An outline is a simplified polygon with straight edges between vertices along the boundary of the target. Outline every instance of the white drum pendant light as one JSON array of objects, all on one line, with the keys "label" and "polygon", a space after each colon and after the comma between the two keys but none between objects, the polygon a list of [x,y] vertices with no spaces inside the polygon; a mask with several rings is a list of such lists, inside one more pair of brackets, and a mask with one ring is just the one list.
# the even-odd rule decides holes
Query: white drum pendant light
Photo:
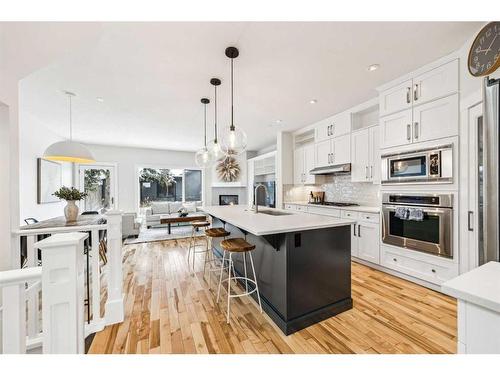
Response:
[{"label": "white drum pendant light", "polygon": [[208,148],[211,154],[212,160],[215,162],[224,156],[224,152],[223,152],[219,143],[218,137],[217,118],[217,86],[221,85],[221,80],[217,78],[213,78],[209,81],[214,87],[214,126],[215,130],[214,139],[209,143]]},{"label": "white drum pendant light", "polygon": [[239,53],[238,49],[234,47],[228,47],[225,51],[226,56],[231,59],[231,123],[229,127],[225,128],[221,138],[221,145],[222,149],[226,154],[231,155],[236,155],[242,153],[246,149],[247,145],[247,136],[245,132],[240,129],[235,127],[234,122],[233,95],[233,62],[234,58],[238,57]]},{"label": "white drum pendant light", "polygon": [[212,153],[208,150],[207,146],[206,127],[206,108],[208,103],[210,102],[208,98],[201,98],[201,102],[204,106],[204,147],[197,151],[195,155],[195,161],[198,166],[204,168],[210,166],[213,160],[212,157]]},{"label": "white drum pendant light", "polygon": [[86,163],[91,163],[96,161],[90,151],[83,145],[72,140],[72,113],[71,98],[76,95],[71,92],[65,92],[69,99],[69,121],[70,139],[66,141],[57,142],[48,147],[44,153],[43,158],[49,160],[63,162]]}]

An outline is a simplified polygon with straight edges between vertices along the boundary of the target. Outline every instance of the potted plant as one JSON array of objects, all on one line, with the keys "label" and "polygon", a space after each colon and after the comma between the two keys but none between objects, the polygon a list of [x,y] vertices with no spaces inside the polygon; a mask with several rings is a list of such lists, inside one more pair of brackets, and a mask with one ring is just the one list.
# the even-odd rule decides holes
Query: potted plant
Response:
[{"label": "potted plant", "polygon": [[67,204],[64,209],[64,212],[67,222],[72,222],[76,221],[78,215],[79,209],[75,202],[80,200],[86,197],[88,193],[81,192],[77,189],[73,187],[70,188],[62,186],[60,189],[53,193],[53,195],[60,199],[63,199],[67,201]]}]

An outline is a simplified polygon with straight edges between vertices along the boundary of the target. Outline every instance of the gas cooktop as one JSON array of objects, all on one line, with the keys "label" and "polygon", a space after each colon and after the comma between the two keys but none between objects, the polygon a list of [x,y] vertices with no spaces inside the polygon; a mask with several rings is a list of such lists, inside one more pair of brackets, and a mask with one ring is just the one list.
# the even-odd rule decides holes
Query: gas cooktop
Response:
[{"label": "gas cooktop", "polygon": [[359,206],[359,205],[355,203],[345,202],[330,202],[324,201],[326,202],[310,203],[312,204],[330,206],[346,207],[353,206]]}]

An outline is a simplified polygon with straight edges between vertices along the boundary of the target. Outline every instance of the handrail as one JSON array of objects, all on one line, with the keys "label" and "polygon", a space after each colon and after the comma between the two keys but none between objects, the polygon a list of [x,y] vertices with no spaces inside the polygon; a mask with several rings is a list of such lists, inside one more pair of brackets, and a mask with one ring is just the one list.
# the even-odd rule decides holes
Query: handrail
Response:
[{"label": "handrail", "polygon": [[22,229],[18,228],[12,230],[12,234],[21,235],[19,236],[28,235],[46,234],[72,232],[89,231],[94,229],[103,230],[107,229],[107,224],[94,224],[92,225],[75,226],[63,227],[52,227],[33,229]]},{"label": "handrail", "polygon": [[41,279],[42,271],[42,267],[28,267],[30,268],[8,270],[6,271],[0,272],[0,286],[2,287],[6,286],[19,284],[25,282],[33,281]]}]

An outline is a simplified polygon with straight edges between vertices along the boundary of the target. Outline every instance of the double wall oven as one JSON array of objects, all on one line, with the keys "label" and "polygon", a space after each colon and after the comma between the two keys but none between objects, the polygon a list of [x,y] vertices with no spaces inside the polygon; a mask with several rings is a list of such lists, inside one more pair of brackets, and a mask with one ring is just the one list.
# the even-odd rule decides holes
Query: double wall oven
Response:
[{"label": "double wall oven", "polygon": [[[384,193],[382,199],[382,241],[387,244],[432,254],[448,258],[453,258],[453,194],[448,194]],[[409,210],[416,211],[417,215],[404,216]]]}]

